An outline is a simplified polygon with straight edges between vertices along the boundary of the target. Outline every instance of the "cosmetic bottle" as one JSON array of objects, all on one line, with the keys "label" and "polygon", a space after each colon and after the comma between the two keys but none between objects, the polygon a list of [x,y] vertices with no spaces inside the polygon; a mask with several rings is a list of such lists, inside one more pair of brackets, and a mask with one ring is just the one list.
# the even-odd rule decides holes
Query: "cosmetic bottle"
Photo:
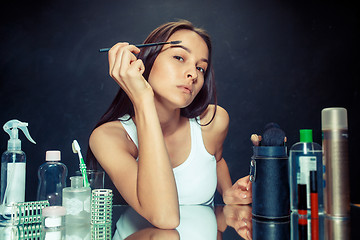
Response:
[{"label": "cosmetic bottle", "polygon": [[27,129],[28,123],[22,122],[18,120],[11,120],[4,124],[3,128],[5,132],[9,134],[10,138],[8,141],[7,151],[2,154],[1,165],[1,182],[0,221],[0,225],[8,225],[10,222],[11,206],[13,203],[24,202],[25,200],[25,190],[26,168],[26,155],[21,149],[21,142],[18,136],[18,129],[22,130],[25,135],[29,141],[35,144],[35,141],[31,137]]},{"label": "cosmetic bottle", "polygon": [[[316,214],[323,212],[323,175],[322,152],[321,146],[313,141],[312,133],[312,129],[300,129],[300,142],[296,143],[291,147],[289,159],[290,193],[291,211],[296,211],[300,214],[311,214],[311,205],[317,200],[316,206],[318,207],[318,211]],[[316,178],[313,177],[315,173]]]},{"label": "cosmetic bottle", "polygon": [[63,189],[63,205],[66,209],[66,225],[75,225],[90,224],[90,211],[91,187],[84,187],[83,182],[83,176],[74,176],[70,177],[71,183],[71,187],[67,187]]},{"label": "cosmetic bottle", "polygon": [[44,230],[55,230],[59,229],[64,228],[65,222],[66,208],[62,206],[48,206],[50,207],[45,207],[42,211],[42,226]]},{"label": "cosmetic bottle", "polygon": [[347,110],[344,108],[324,108],[321,113],[322,127],[322,135],[323,133],[322,143],[324,154],[323,160],[325,168],[325,180],[326,184],[324,190],[324,208],[327,216],[336,217],[350,217],[350,203],[349,170],[348,147],[348,133]]},{"label": "cosmetic bottle", "polygon": [[38,177],[39,181],[37,193],[37,201],[44,200],[48,200],[51,207],[52,206],[62,206],[62,192],[64,187],[66,187],[66,182],[68,171],[67,166],[60,162],[61,158],[61,152],[57,150],[51,151],[46,151],[46,162],[39,167],[38,172]]}]

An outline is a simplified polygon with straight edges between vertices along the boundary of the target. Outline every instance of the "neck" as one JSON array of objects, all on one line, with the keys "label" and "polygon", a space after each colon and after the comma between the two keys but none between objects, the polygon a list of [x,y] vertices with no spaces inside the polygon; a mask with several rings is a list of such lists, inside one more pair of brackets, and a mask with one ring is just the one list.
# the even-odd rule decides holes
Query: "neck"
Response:
[{"label": "neck", "polygon": [[176,131],[181,123],[182,118],[180,114],[180,110],[179,108],[175,109],[170,109],[161,104],[156,104],[156,108],[158,115],[162,131],[164,136],[166,136],[170,135]]}]

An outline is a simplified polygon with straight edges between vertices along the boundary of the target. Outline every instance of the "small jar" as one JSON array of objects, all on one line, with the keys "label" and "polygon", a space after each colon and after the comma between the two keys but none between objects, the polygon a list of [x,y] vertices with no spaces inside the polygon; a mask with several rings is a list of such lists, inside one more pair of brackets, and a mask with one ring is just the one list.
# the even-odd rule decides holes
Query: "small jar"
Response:
[{"label": "small jar", "polygon": [[48,206],[50,207],[45,207],[42,211],[42,225],[44,230],[54,230],[65,227],[65,222],[66,208],[62,206]]}]

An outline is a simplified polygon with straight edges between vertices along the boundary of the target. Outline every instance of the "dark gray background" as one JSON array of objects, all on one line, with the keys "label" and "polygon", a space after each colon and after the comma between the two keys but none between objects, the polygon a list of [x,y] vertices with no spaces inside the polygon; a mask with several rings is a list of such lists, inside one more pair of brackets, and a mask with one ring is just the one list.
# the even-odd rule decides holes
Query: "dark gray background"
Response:
[{"label": "dark gray background", "polygon": [[[350,2],[338,1],[282,1],[278,0],[256,1],[247,0],[177,1],[114,0],[34,1],[21,1],[13,0],[1,4],[0,48],[0,126],[11,119],[18,119],[29,123],[29,132],[38,144],[32,144],[20,133],[24,151],[27,155],[27,174],[26,201],[35,200],[37,185],[37,169],[45,161],[45,150],[61,149],[63,162],[68,166],[70,177],[78,167],[78,159],[71,149],[72,140],[78,139],[84,156],[88,145],[88,139],[93,127],[109,105],[119,87],[108,75],[107,54],[100,54],[97,49],[111,46],[120,40],[140,44],[154,28],[165,22],[180,19],[186,19],[208,30],[213,39],[214,51],[214,66],[216,75],[219,104],[230,113],[230,127],[223,154],[228,163],[233,181],[248,174],[252,150],[249,138],[251,133],[262,131],[264,125],[269,122],[277,122],[287,132],[289,148],[299,140],[298,129],[311,127],[314,131],[314,141],[321,144],[321,110],[326,107],[338,106],[347,108],[349,120],[351,201],[360,203],[359,180],[359,158],[356,150],[360,143],[356,136],[359,132],[359,39],[359,8]],[[3,131],[0,135],[0,152],[6,151],[8,135]],[[115,203],[120,201],[117,195]]]}]

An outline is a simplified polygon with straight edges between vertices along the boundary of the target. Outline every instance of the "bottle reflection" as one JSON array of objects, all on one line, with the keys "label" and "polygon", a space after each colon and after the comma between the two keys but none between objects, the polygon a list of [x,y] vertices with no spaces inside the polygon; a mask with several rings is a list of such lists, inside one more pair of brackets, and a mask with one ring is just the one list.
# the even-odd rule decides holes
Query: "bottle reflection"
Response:
[{"label": "bottle reflection", "polygon": [[252,218],[253,228],[253,233],[252,238],[255,240],[286,240],[290,239],[290,218],[278,220],[263,219],[259,219],[259,218],[254,217]]},{"label": "bottle reflection", "polygon": [[19,239],[19,234],[17,226],[13,226],[9,225],[11,226],[0,226],[0,239],[7,239],[12,240]]},{"label": "bottle reflection", "polygon": [[324,218],[325,226],[325,238],[323,239],[330,240],[349,240],[351,239],[350,230],[350,219],[338,218],[332,218],[326,217]]},{"label": "bottle reflection", "polygon": [[302,215],[295,212],[291,214],[291,239],[294,240],[351,240],[350,227],[350,218],[335,218],[327,217],[326,215],[320,214],[318,218],[313,218],[309,215]]},{"label": "bottle reflection", "polygon": [[66,239],[70,239],[85,240],[90,240],[91,238],[91,228],[89,222],[88,224],[80,225],[66,224]]},{"label": "bottle reflection", "polygon": [[298,239],[301,240],[308,240],[308,222],[307,215],[305,215],[299,214],[298,217]]}]

